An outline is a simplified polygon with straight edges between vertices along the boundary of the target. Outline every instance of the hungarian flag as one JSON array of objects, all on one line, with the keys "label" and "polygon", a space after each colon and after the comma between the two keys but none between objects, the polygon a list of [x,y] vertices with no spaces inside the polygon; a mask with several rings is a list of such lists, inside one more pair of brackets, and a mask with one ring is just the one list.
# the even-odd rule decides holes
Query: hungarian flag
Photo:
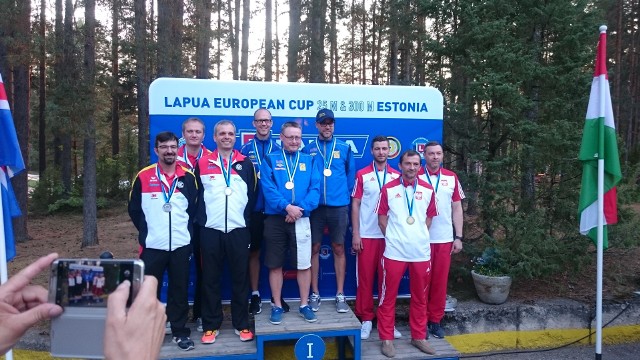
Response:
[{"label": "hungarian flag", "polygon": [[8,102],[4,84],[0,74],[0,196],[2,208],[2,222],[3,230],[0,234],[4,234],[4,239],[6,250],[6,260],[9,261],[15,257],[15,245],[11,218],[21,215],[20,209],[11,186],[10,178],[21,171],[25,168]]},{"label": "hungarian flag", "polygon": [[582,184],[579,201],[580,231],[583,235],[588,235],[597,245],[598,207],[598,161],[603,159],[604,167],[604,186],[603,197],[604,213],[603,248],[608,248],[607,229],[606,225],[617,223],[617,201],[616,186],[622,178],[619,160],[615,127],[610,94],[606,63],[606,28],[602,26],[597,50],[596,63],[584,128],[582,142],[579,157],[583,164]]}]

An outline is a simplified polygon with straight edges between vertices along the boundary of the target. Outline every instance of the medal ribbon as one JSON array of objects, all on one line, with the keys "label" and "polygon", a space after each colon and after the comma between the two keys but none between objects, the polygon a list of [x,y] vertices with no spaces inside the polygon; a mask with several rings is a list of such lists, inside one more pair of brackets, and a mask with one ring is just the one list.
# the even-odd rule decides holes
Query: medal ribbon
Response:
[{"label": "medal ribbon", "polygon": [[[257,163],[258,161],[258,166],[261,166],[262,161],[261,158],[257,145],[257,138],[255,138],[253,143],[254,151],[256,155]],[[273,144],[273,143],[269,138],[269,146],[268,150],[266,154],[267,154],[271,153]],[[263,156],[265,155],[263,151]]]},{"label": "medal ribbon", "polygon": [[228,163],[226,169],[222,157],[219,153],[220,168],[221,167],[224,179],[225,179],[226,185],[228,187],[230,187],[231,169],[233,154],[233,150],[230,155]]},{"label": "medal ribbon", "polygon": [[384,185],[386,180],[387,170],[387,165],[385,164],[382,182],[380,182],[380,177],[379,177],[377,168],[375,163],[374,161],[372,167],[373,165],[374,172],[376,176],[379,186],[379,187],[381,190]]},{"label": "medal ribbon", "polygon": [[[190,170],[193,170],[195,167],[195,165],[192,165],[189,160],[188,155],[188,151],[186,145],[185,145],[184,149],[184,153],[183,155],[184,161],[188,166]],[[196,157],[195,160],[195,162],[196,164],[201,157],[203,153],[203,149],[202,144],[200,150],[200,151]]]},{"label": "medal ribbon", "polygon": [[335,137],[332,138],[332,147],[331,151],[328,162],[327,160],[327,156],[324,155],[320,149],[320,142],[319,137],[316,137],[316,142],[318,146],[318,151],[322,157],[324,162],[324,169],[329,169],[331,166],[333,158],[333,152],[335,151],[336,143]]},{"label": "medal ribbon", "polygon": [[429,183],[434,189],[435,193],[437,193],[439,184],[440,183],[441,169],[438,170],[437,178],[435,188],[431,180],[431,175],[428,170],[426,166],[425,167],[425,171],[427,176],[426,176]]},{"label": "medal ribbon", "polygon": [[[177,183],[178,179],[178,175],[174,176],[173,180],[171,185],[169,185],[167,181],[165,176],[162,175],[160,171],[160,167],[156,164],[156,169],[157,177],[162,180],[161,181],[161,192],[162,192],[165,203],[169,203],[171,197],[175,190]],[[168,194],[165,188],[165,184],[169,190]]]},{"label": "medal ribbon", "polygon": [[293,182],[294,177],[298,167],[299,159],[300,154],[299,151],[296,151],[296,157],[295,162],[293,165],[293,172],[290,170],[288,158],[283,148],[282,151],[283,157],[285,161],[285,165],[288,177],[290,182]]},{"label": "medal ribbon", "polygon": [[409,198],[407,194],[407,188],[404,184],[404,180],[401,176],[401,183],[403,187],[405,195],[405,200],[406,198],[408,208],[409,216],[412,216],[413,208],[414,207],[415,193],[417,186],[417,179],[414,179],[413,190],[413,194],[411,198],[411,202],[409,202]]}]

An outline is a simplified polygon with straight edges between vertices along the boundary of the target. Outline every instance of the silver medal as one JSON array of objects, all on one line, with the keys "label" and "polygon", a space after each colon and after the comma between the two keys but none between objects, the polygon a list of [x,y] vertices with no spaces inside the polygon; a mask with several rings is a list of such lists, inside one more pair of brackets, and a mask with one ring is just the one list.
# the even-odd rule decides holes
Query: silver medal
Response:
[{"label": "silver medal", "polygon": [[294,183],[290,181],[289,181],[285,183],[285,188],[289,190],[293,189],[294,187]]},{"label": "silver medal", "polygon": [[325,175],[323,176],[329,177],[333,174],[332,173],[331,169],[324,169],[323,174]]},{"label": "silver medal", "polygon": [[164,203],[162,207],[163,211],[168,213],[171,212],[172,208],[172,207],[171,203]]},{"label": "silver medal", "polygon": [[415,220],[414,217],[410,216],[408,218],[407,216],[406,222],[410,225],[414,224]]},{"label": "silver medal", "polygon": [[224,191],[224,192],[226,196],[230,196],[233,192],[234,191],[230,188],[232,187],[226,187]]}]

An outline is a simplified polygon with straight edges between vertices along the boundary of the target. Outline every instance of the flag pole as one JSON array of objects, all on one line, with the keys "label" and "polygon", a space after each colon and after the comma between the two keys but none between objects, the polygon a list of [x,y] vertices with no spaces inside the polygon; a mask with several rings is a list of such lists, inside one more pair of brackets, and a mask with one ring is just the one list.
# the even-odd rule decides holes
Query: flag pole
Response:
[{"label": "flag pole", "polygon": [[[1,220],[4,219],[4,215],[2,203],[2,191],[0,191],[0,221],[2,224],[0,227],[0,284],[4,284],[8,279],[7,261],[6,250],[5,234],[4,227],[4,222]],[[13,360],[13,354],[11,348],[5,355],[5,360]],[[0,176],[6,176],[2,173],[2,169],[0,169]],[[10,181],[7,175],[6,181]]]},{"label": "flag pole", "polygon": [[[602,360],[602,299],[603,277],[603,248],[604,204],[604,154],[604,120],[606,113],[606,95],[605,91],[608,91],[608,83],[607,85],[605,74],[599,74],[598,80],[599,84],[599,111],[598,109],[599,121],[598,156],[598,166],[597,197],[598,201],[597,236],[597,268],[596,291],[596,337],[595,360]],[[606,42],[597,48],[599,52],[602,48],[604,53],[600,60],[606,62]],[[599,27],[600,34],[606,34],[607,29],[606,24]],[[606,35],[603,37],[606,41]]]}]

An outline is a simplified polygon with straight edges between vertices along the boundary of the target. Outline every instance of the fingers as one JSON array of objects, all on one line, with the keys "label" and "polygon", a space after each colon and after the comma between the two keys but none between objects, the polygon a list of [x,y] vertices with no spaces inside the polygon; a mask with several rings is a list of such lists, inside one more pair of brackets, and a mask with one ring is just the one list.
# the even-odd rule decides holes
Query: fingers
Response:
[{"label": "fingers", "polygon": [[110,294],[108,298],[107,309],[107,321],[112,320],[120,319],[126,317],[126,303],[129,295],[131,284],[128,280],[126,280],[120,284],[113,293]]},{"label": "fingers", "polygon": [[15,293],[26,287],[30,283],[33,278],[44,270],[48,269],[52,262],[58,257],[58,253],[53,253],[40,258],[9,279],[3,286],[6,293]]},{"label": "fingers", "polygon": [[20,334],[20,337],[29,328],[41,321],[48,320],[62,314],[63,310],[59,305],[48,303],[43,303],[21,313],[17,314],[12,318],[12,322],[17,330]]}]

